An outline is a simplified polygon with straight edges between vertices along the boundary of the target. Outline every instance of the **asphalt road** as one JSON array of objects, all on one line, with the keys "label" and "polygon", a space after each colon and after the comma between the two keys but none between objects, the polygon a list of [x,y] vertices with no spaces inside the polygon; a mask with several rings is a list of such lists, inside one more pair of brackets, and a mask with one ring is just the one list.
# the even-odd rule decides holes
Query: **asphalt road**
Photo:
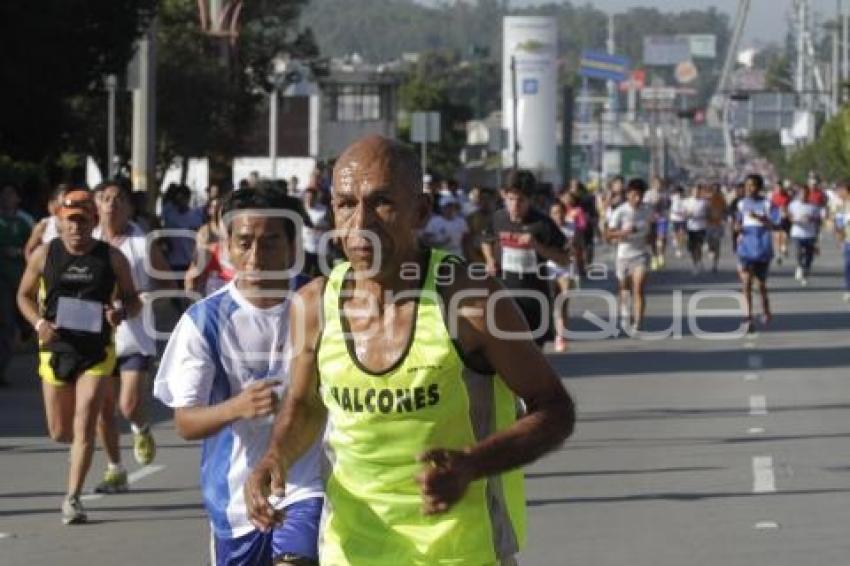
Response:
[{"label": "asphalt road", "polygon": [[[709,334],[699,337],[693,324],[684,323],[682,332],[656,341],[619,337],[574,340],[566,354],[549,354],[579,405],[579,420],[574,437],[561,449],[528,468],[529,541],[519,563],[530,565],[620,566],[744,565],[799,566],[847,564],[850,553],[850,338],[850,306],[842,302],[843,284],[838,250],[827,243],[808,288],[800,289],[788,265],[774,269],[772,280],[775,321],[753,337],[734,334],[741,318],[732,314],[695,316],[696,324]],[[167,410],[155,408],[159,454],[153,466],[136,469],[124,434],[124,460],[130,464],[133,483],[129,494],[87,499],[85,503],[92,522],[86,526],[62,527],[59,514],[67,459],[66,449],[46,439],[42,405],[31,356],[19,355],[10,374],[12,387],[0,390],[0,564],[133,565],[207,563],[208,532],[197,487],[199,447],[177,438]],[[666,271],[653,275],[648,311],[648,329],[657,332],[691,312],[687,307],[695,291],[714,291],[699,307],[729,309],[737,286],[729,257],[718,274],[691,275],[685,260],[671,260]],[[572,313],[577,320],[588,310],[604,315],[604,300],[600,292],[574,300]],[[88,485],[97,483],[105,460],[98,452]],[[599,329],[590,322],[574,320],[573,329],[587,331]],[[613,288],[609,280],[585,286],[601,291]]]}]

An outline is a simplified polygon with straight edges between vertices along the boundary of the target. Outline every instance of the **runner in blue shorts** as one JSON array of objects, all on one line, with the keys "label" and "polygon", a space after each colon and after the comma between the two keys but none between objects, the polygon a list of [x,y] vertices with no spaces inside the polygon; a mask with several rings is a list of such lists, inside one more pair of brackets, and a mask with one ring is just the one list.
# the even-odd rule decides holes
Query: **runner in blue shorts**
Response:
[{"label": "runner in blue shorts", "polygon": [[281,526],[266,533],[255,528],[249,520],[242,486],[268,446],[278,403],[289,383],[289,353],[288,332],[293,278],[284,277],[294,263],[296,234],[301,229],[299,200],[268,190],[236,191],[227,197],[222,210],[229,256],[236,273],[233,282],[189,308],[179,321],[168,342],[154,386],[154,396],[175,410],[175,423],[178,433],[187,440],[203,439],[204,447],[201,459],[201,488],[212,531],[210,551],[214,566],[250,566],[274,564],[303,565],[318,564],[317,540],[323,497],[319,466],[319,442],[314,443],[288,471],[285,497],[274,506],[285,517]]},{"label": "runner in blue shorts", "polygon": [[762,301],[762,322],[766,325],[772,318],[767,286],[768,269],[773,258],[772,233],[773,229],[771,203],[761,194],[765,183],[760,175],[749,175],[745,182],[746,197],[737,204],[736,224],[739,232],[737,248],[739,274],[747,307],[746,322],[749,332],[754,330],[752,299],[753,279],[757,282]]}]

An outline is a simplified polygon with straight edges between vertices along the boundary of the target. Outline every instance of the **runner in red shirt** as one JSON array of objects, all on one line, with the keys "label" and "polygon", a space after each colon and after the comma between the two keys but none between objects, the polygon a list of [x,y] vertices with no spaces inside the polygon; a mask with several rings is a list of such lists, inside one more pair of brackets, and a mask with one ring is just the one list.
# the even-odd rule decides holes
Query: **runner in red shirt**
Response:
[{"label": "runner in red shirt", "polygon": [[791,223],[788,213],[788,207],[792,200],[792,193],[789,191],[792,187],[790,181],[785,181],[784,185],[777,182],[771,194],[770,199],[771,206],[780,212],[780,221],[778,227],[773,232],[774,249],[779,251],[779,255],[777,258],[777,264],[782,265],[783,258],[787,258],[789,254],[788,247],[788,240],[791,227]]}]

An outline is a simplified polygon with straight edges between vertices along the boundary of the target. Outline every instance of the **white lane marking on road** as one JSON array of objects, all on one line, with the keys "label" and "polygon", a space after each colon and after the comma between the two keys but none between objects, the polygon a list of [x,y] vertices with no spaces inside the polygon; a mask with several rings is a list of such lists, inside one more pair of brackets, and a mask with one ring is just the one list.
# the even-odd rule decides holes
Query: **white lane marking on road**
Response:
[{"label": "white lane marking on road", "polygon": [[759,380],[759,375],[756,373],[747,373],[745,374],[744,375],[744,380],[750,382]]},{"label": "white lane marking on road", "polygon": [[[128,484],[132,484],[137,482],[144,478],[159,472],[165,469],[166,465],[149,465],[128,474]],[[80,499],[84,501],[90,501],[102,498],[106,494],[96,493],[91,493],[81,496]]]},{"label": "white lane marking on road", "polygon": [[8,539],[15,538],[15,536],[13,533],[1,532],[0,533],[0,540],[4,539]]},{"label": "white lane marking on road", "polygon": [[749,398],[750,410],[750,416],[764,416],[768,414],[766,397],[762,395],[754,395]]},{"label": "white lane marking on road", "polygon": [[754,528],[758,530],[775,530],[779,529],[779,524],[773,521],[763,521],[755,524]]},{"label": "white lane marking on road", "polygon": [[753,354],[748,357],[748,365],[750,369],[761,369],[764,363],[763,356],[757,354]]},{"label": "white lane marking on road", "polygon": [[759,434],[763,434],[765,433],[765,429],[761,427],[753,427],[748,430],[748,434],[756,435]]},{"label": "white lane marking on road", "polygon": [[149,465],[133,472],[128,475],[128,483],[132,484],[137,482],[146,477],[152,475],[161,471],[165,468],[165,465]]},{"label": "white lane marking on road", "polygon": [[776,492],[775,480],[773,468],[773,458],[769,456],[762,456],[758,457],[753,457],[752,463],[754,480],[753,483],[753,493],[772,493]]}]

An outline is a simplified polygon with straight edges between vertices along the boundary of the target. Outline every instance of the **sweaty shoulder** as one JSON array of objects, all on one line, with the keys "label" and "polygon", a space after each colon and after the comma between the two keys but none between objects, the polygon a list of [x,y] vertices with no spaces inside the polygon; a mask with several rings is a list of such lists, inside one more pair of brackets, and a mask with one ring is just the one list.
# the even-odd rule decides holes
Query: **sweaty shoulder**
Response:
[{"label": "sweaty shoulder", "polygon": [[51,246],[49,245],[40,245],[33,252],[29,259],[28,264],[32,264],[37,268],[39,272],[43,272],[45,265],[47,256]]},{"label": "sweaty shoulder", "polygon": [[324,305],[323,301],[327,278],[323,276],[314,279],[302,287],[295,293],[290,314],[290,328],[292,333],[303,333],[303,343],[315,346],[323,326],[323,319]]},{"label": "sweaty shoulder", "polygon": [[437,278],[437,285],[447,310],[446,314],[451,317],[457,317],[457,320],[466,322],[479,331],[484,331],[486,327],[487,302],[490,297],[504,288],[496,279],[486,274],[486,270],[482,264],[468,264],[462,261],[451,262],[452,269],[443,271]]}]

